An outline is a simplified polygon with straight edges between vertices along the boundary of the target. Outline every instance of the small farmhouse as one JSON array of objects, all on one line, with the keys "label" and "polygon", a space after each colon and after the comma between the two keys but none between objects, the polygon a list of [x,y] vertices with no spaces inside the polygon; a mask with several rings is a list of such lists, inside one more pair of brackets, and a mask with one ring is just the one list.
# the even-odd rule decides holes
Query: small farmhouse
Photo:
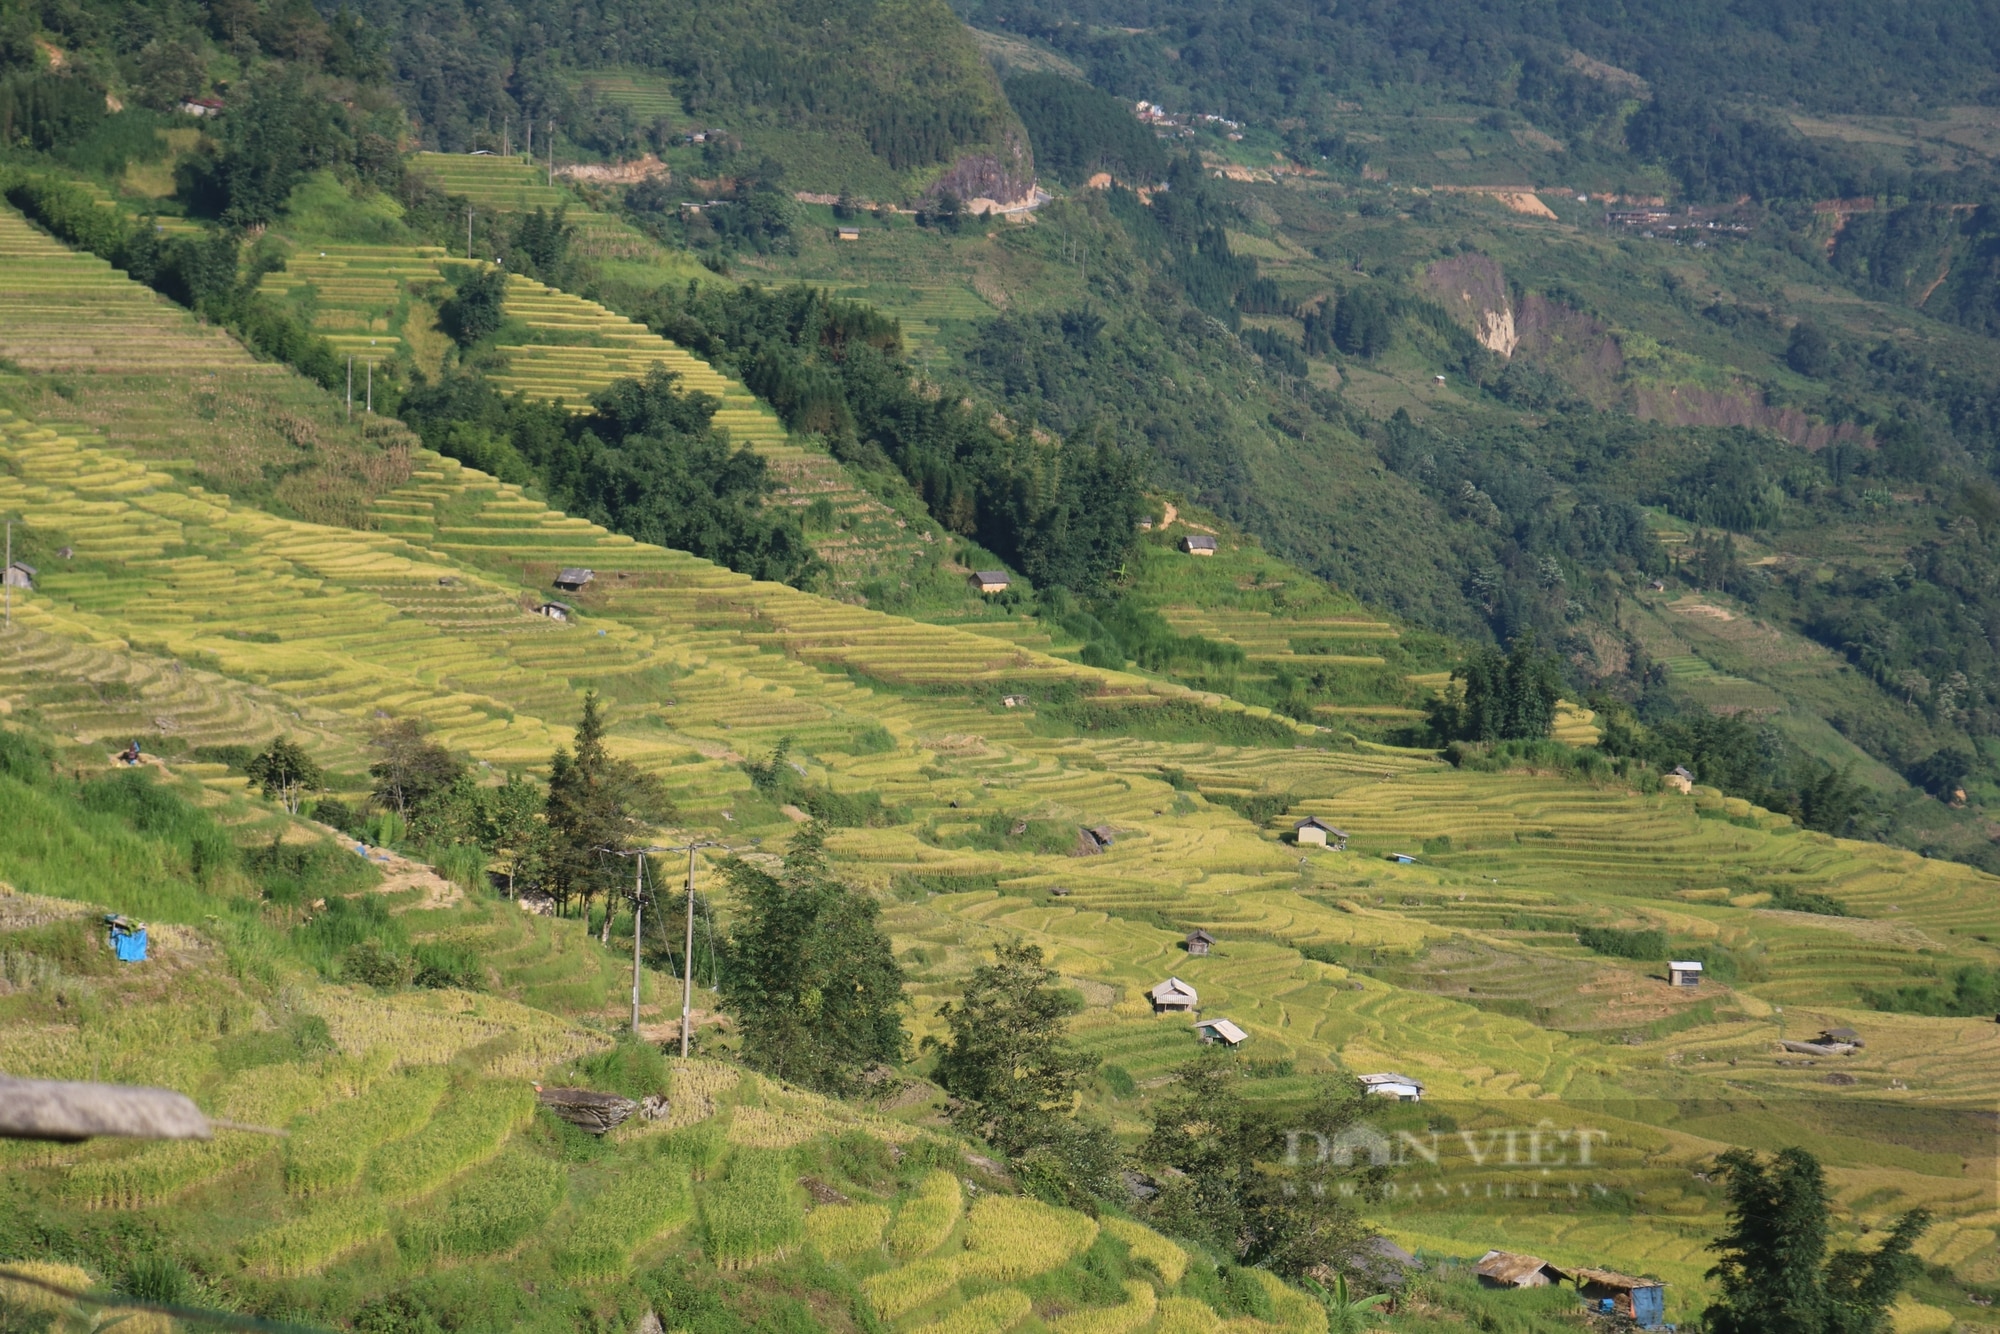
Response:
[{"label": "small farmhouse", "polygon": [[1852,1027],[1837,1027],[1823,1030],[1818,1040],[1827,1044],[1846,1044],[1858,1049],[1866,1046],[1860,1034]]},{"label": "small farmhouse", "polygon": [[1208,956],[1217,939],[1205,930],[1199,928],[1184,937],[1184,948],[1190,956],[1199,957]]},{"label": "small farmhouse", "polygon": [[1001,697],[1002,706],[1010,709],[1026,706],[1029,702],[1028,697],[1024,695],[1014,694],[1006,694]]},{"label": "small farmhouse", "polygon": [[580,591],[595,578],[594,571],[590,569],[577,567],[568,567],[560,570],[553,581],[555,587],[572,592]]},{"label": "small farmhouse", "polygon": [[1386,1072],[1358,1076],[1358,1080],[1367,1094],[1391,1098],[1405,1102],[1417,1102],[1422,1100],[1424,1086],[1421,1081],[1397,1073]]},{"label": "small farmhouse", "polygon": [[1316,817],[1308,817],[1295,823],[1295,842],[1302,846],[1331,847],[1335,850],[1344,850],[1347,840],[1345,832]]},{"label": "small farmhouse", "polygon": [[1222,1043],[1233,1049],[1247,1040],[1247,1034],[1226,1018],[1199,1021],[1194,1027],[1198,1039],[1204,1044]]},{"label": "small farmhouse", "polygon": [[1657,1280],[1631,1277],[1612,1271],[1589,1268],[1575,1268],[1566,1274],[1576,1285],[1589,1311],[1596,1315],[1622,1316],[1641,1329],[1656,1329],[1664,1327],[1664,1284]]},{"label": "small farmhouse", "polygon": [[847,242],[859,241],[860,231],[858,227],[848,226],[840,226],[836,233],[838,241]]},{"label": "small farmhouse", "polygon": [[1475,1266],[1475,1271],[1482,1285],[1490,1287],[1517,1288],[1549,1286],[1560,1282],[1566,1275],[1538,1257],[1490,1249]]},{"label": "small farmhouse", "polygon": [[1669,961],[1668,966],[1670,984],[1677,987],[1697,987],[1702,980],[1703,964],[1698,961]]},{"label": "small farmhouse", "polygon": [[1180,550],[1193,556],[1213,557],[1217,550],[1217,542],[1214,536],[1200,534],[1191,534],[1181,539]]},{"label": "small farmhouse", "polygon": [[557,622],[566,623],[575,617],[575,609],[571,605],[563,602],[551,600],[543,603],[537,609],[538,614]]},{"label": "small farmhouse", "polygon": [[1676,766],[1662,778],[1665,785],[1683,794],[1690,794],[1694,785],[1694,775],[1683,766]]},{"label": "small farmhouse", "polygon": [[1152,1002],[1155,1013],[1178,1012],[1192,1012],[1197,1008],[1198,1000],[1197,990],[1177,977],[1171,977],[1150,990],[1148,994]]},{"label": "small farmhouse", "polygon": [[968,582],[974,590],[984,595],[989,595],[1005,592],[1010,585],[1010,576],[1004,571],[986,570],[973,572],[968,577]]},{"label": "small farmhouse", "polygon": [[4,576],[0,576],[0,586],[32,590],[35,586],[34,581],[38,574],[37,568],[24,562],[16,561],[6,567]]},{"label": "small farmhouse", "polygon": [[190,97],[180,100],[177,109],[181,114],[199,117],[211,117],[221,114],[224,105],[221,101],[213,98]]}]

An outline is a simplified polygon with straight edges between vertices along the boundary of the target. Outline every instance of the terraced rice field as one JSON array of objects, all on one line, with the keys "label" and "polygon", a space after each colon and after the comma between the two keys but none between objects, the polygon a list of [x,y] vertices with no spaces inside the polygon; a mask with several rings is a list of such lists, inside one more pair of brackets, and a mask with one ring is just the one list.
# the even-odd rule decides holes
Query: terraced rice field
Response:
[{"label": "terraced rice field", "polygon": [[399,329],[406,313],[409,288],[438,283],[442,277],[437,262],[446,256],[441,247],[422,246],[400,247],[325,244],[306,247],[292,257],[284,269],[265,275],[259,290],[271,296],[284,297],[310,290],[314,328],[342,353],[375,362],[390,360],[403,347]]},{"label": "terraced rice field", "polygon": [[14,209],[0,206],[0,355],[29,370],[67,373],[211,375],[217,372],[279,374],[278,366],[255,362],[240,345],[219,330],[200,324],[192,314],[132,281],[97,257],[70,249],[32,226]]},{"label": "terraced rice field", "polygon": [[[1039,711],[1059,686],[1135,704],[1194,696],[1165,682],[1084,668],[1042,651],[1021,628],[928,626],[750,579],[606,532],[451,461],[418,451],[409,481],[374,502],[375,532],[316,527],[237,504],[115,450],[10,414],[0,418],[0,502],[37,550],[73,546],[16,605],[18,631],[0,654],[0,696],[109,737],[155,709],[200,736],[254,740],[292,730],[333,765],[353,766],[378,714],[424,716],[444,743],[493,769],[544,764],[591,687],[612,701],[614,749],[663,775],[690,829],[714,832],[746,854],[781,848],[791,820],[752,790],[741,764],[791,737],[809,782],[881,797],[886,823],[836,832],[830,845],[853,879],[885,894],[885,919],[910,973],[918,1034],[992,943],[1017,936],[1037,941],[1086,1000],[1077,1039],[1145,1088],[1194,1048],[1185,1017],[1151,1015],[1143,990],[1173,972],[1247,1031],[1265,1097],[1300,1098],[1324,1070],[1403,1069],[1445,1099],[1631,1100],[1635,1096],[1869,1099],[1889,1105],[1990,1105],[2000,1048],[1995,1025],[1865,1013],[1857,992],[1962,961],[1995,962],[1996,881],[1964,866],[1808,833],[1739,801],[1447,769],[1430,756],[1297,733],[1297,749],[1069,733]],[[618,1003],[620,965],[575,929],[479,900],[458,909],[409,909],[420,929],[475,942],[497,989],[471,1009],[449,994],[315,996],[343,1061],[268,1087],[208,1085],[203,1071],[160,1073],[275,1118],[314,1114],[380,1079],[368,1049],[390,1041],[404,1065],[445,1065],[476,1049],[478,1079],[524,1079],[603,1040],[559,1016],[604,1014]],[[458,1230],[449,1193],[421,1207],[362,1172],[354,1200],[274,1194],[268,1234],[232,1253],[271,1272],[307,1271],[392,1239],[415,1264],[472,1262],[487,1247],[530,1243]],[[1633,1219],[1549,1214],[1519,1228],[1560,1261],[1606,1256],[1698,1286],[1706,1205],[1674,1184],[1668,1208]],[[1560,932],[1509,926],[1518,915],[1660,928],[1674,941],[1713,944],[1757,965],[1696,1014],[1643,967],[1590,959]],[[1871,1217],[1885,1182],[1946,1214],[1925,1254],[1992,1267],[1994,1210],[1954,1169],[1872,1164],[1856,1148],[1834,1168],[1836,1190]],[[104,1206],[200,1194],[224,1173],[282,1173],[277,1148],[111,1166],[117,1155],[78,1151],[75,1198]],[[714,1147],[790,1148],[849,1114],[759,1092]],[[718,1230],[744,1265],[804,1245],[812,1227],[694,1199],[683,1220]],[[1218,558],[1211,574],[1232,591],[1202,631],[1297,654],[1256,582]],[[1781,1021],[1795,1025],[1852,1023],[1870,1045],[1841,1064],[1851,1095],[1771,1049]],[[1020,819],[1111,827],[1113,846],[1085,858],[1036,853],[998,833]],[[1314,641],[1384,643],[1382,628],[1329,595],[1297,608]],[[1439,1208],[1398,1225],[1409,1240],[1475,1250],[1491,1217]],[[907,1274],[910,1328],[958,1310],[957,1268]],[[653,1242],[608,1226],[566,1262],[579,1273],[618,1270]],[[557,567],[597,570],[569,626],[531,614]],[[420,1189],[447,1191],[467,1163],[520,1149],[504,1138],[445,1144]],[[1602,1033],[1531,1009],[1570,983],[1603,997]],[[1325,815],[1352,836],[1346,853],[1298,849],[1285,838],[1304,814]],[[1834,895],[1859,917],[1776,912],[1763,905],[1779,886]],[[90,1051],[9,1047],[0,1037],[0,1068],[74,1070]],[[1688,1162],[1722,1142],[1719,1125],[1642,1132]],[[1282,798],[1287,811],[1255,826],[1218,799],[1255,793]],[[1181,935],[1199,924],[1222,941],[1206,959],[1181,952]],[[1142,1125],[1140,1096],[1104,1105],[1127,1133]],[[550,319],[597,317],[567,299],[533,308]],[[552,1212],[606,1196],[582,1181]]]},{"label": "terraced rice field", "polygon": [[502,157],[497,155],[449,154],[421,152],[408,159],[411,169],[432,177],[447,194],[464,197],[477,207],[506,212],[525,211],[538,207],[552,209],[571,200],[567,189],[549,184],[546,166],[522,156]]}]

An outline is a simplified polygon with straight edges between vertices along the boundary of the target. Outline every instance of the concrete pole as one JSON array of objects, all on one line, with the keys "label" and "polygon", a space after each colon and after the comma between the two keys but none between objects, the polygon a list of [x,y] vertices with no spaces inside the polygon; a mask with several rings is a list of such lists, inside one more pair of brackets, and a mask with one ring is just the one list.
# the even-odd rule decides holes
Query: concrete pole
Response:
[{"label": "concrete pole", "polygon": [[681,1056],[685,1059],[690,1055],[691,1035],[691,1004],[693,980],[692,950],[694,931],[694,885],[696,844],[690,843],[686,888],[687,903],[681,1031]]},{"label": "concrete pole", "polygon": [[645,851],[640,849],[637,859],[637,875],[635,879],[631,1008],[631,1029],[636,1038],[640,1026],[641,952],[642,899],[645,857]]},{"label": "concrete pole", "polygon": [[346,419],[351,422],[352,415],[352,377],[353,357],[351,353],[347,359],[346,389],[345,393],[346,411]]},{"label": "concrete pole", "polygon": [[5,610],[5,630],[11,633],[11,592],[12,588],[11,577],[12,566],[11,551],[11,539],[12,521],[8,520],[5,525],[5,567],[0,569],[0,584],[4,584]]}]

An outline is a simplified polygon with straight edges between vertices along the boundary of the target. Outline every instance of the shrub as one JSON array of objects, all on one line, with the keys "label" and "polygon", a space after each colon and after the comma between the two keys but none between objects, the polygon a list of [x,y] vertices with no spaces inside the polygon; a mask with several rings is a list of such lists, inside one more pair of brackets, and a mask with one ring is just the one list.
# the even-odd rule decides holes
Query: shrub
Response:
[{"label": "shrub", "polygon": [[815,1210],[806,1217],[806,1232],[808,1240],[823,1257],[832,1260],[848,1259],[875,1249],[881,1244],[883,1230],[889,1218],[889,1210],[883,1205],[861,1203],[827,1206]]},{"label": "shrub", "polygon": [[1641,929],[1635,930],[1604,927],[1585,926],[1577,930],[1578,943],[1594,952],[1615,957],[1639,960],[1664,960],[1669,952],[1665,933],[1657,929]]},{"label": "shrub", "polygon": [[577,1072],[588,1087],[640,1100],[650,1095],[666,1093],[670,1083],[670,1075],[665,1061],[657,1047],[648,1042],[628,1037],[611,1048],[593,1054],[576,1063]]},{"label": "shrub", "polygon": [[1010,1288],[1002,1288],[974,1298],[938,1320],[919,1327],[915,1334],[1001,1334],[1027,1315],[1032,1304],[1025,1294]]},{"label": "shrub", "polygon": [[1124,1285],[1129,1300],[1119,1306],[1076,1311],[1056,1319],[1050,1327],[1058,1334],[1125,1334],[1151,1320],[1156,1313],[1157,1299],[1152,1285],[1144,1281],[1128,1280]]},{"label": "shrub", "polygon": [[1099,1221],[1103,1230],[1124,1244],[1132,1257],[1152,1266],[1161,1276],[1168,1287],[1177,1286],[1189,1263],[1187,1251],[1165,1237],[1138,1223],[1125,1219],[1106,1217]]},{"label": "shrub", "polygon": [[562,1199],[566,1178],[560,1166],[544,1158],[512,1150],[475,1173],[468,1174],[448,1195],[428,1208],[406,1218],[399,1229],[398,1244],[405,1256],[422,1261],[473,1257],[507,1250],[547,1219]]},{"label": "shrub", "polygon": [[482,990],[487,980],[485,968],[476,949],[470,945],[454,941],[435,941],[416,944],[411,951],[412,981],[419,987],[443,989]]},{"label": "shrub", "polygon": [[954,1286],[958,1279],[961,1256],[924,1258],[897,1269],[869,1276],[862,1283],[862,1289],[878,1313],[885,1319],[893,1320],[936,1298]]},{"label": "shrub", "polygon": [[458,1172],[499,1152],[508,1137],[531,1121],[535,1107],[534,1089],[523,1083],[488,1081],[469,1085],[456,1091],[423,1129],[407,1139],[377,1150],[372,1159],[373,1184],[382,1195],[393,1199],[416,1195],[437,1186]]},{"label": "shrub", "polygon": [[346,1187],[358,1179],[369,1152],[382,1143],[412,1134],[430,1118],[444,1094],[447,1078],[442,1070],[427,1068],[382,1081],[361,1096],[336,1103],[308,1119],[285,1143],[285,1174],[287,1190],[301,1195]]},{"label": "shrub", "polygon": [[1023,1280],[1056,1267],[1091,1246],[1099,1230],[1096,1221],[1077,1213],[1020,1197],[986,1196],[970,1211],[965,1253],[961,1261],[963,1273],[1004,1281]]},{"label": "shrub", "polygon": [[579,1208],[574,1225],[568,1229],[553,1259],[557,1273],[568,1280],[584,1280],[618,1276],[623,1272],[633,1248],[646,1240],[686,1224],[692,1218],[693,1202],[686,1165],[666,1157],[660,1157],[621,1174],[608,1188]]},{"label": "shrub", "polygon": [[246,1265],[255,1272],[282,1277],[297,1277],[316,1272],[334,1258],[387,1232],[387,1214],[379,1200],[365,1196],[334,1199],[316,1206],[303,1215],[251,1236],[240,1250]]},{"label": "shrub", "polygon": [[710,1259],[722,1269],[746,1268],[780,1257],[797,1246],[804,1237],[804,1211],[792,1180],[788,1154],[778,1150],[738,1149],[721,1178],[703,1197],[702,1211]]},{"label": "shrub", "polygon": [[908,1260],[933,1250],[944,1241],[958,1221],[962,1207],[961,1187],[955,1175],[944,1171],[932,1171],[922,1179],[915,1194],[903,1204],[887,1235],[887,1243],[891,1251],[901,1259]]}]

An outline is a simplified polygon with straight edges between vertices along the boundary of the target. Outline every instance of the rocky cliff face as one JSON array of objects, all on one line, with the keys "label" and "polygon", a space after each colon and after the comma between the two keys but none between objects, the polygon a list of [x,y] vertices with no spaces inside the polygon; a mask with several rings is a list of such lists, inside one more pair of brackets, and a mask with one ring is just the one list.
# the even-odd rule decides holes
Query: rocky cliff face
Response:
[{"label": "rocky cliff face", "polygon": [[1803,448],[1815,450],[1844,441],[1866,441],[1871,433],[1856,425],[1827,423],[1795,408],[1773,406],[1758,386],[1743,381],[1723,388],[1705,385],[1631,382],[1618,333],[1601,319],[1534,292],[1515,293],[1501,266],[1487,255],[1463,254],[1435,262],[1420,276],[1420,288],[1457,316],[1487,350],[1557,376],[1575,393],[1602,408],[1628,411],[1639,418],[1686,426],[1742,426],[1769,430]]}]

